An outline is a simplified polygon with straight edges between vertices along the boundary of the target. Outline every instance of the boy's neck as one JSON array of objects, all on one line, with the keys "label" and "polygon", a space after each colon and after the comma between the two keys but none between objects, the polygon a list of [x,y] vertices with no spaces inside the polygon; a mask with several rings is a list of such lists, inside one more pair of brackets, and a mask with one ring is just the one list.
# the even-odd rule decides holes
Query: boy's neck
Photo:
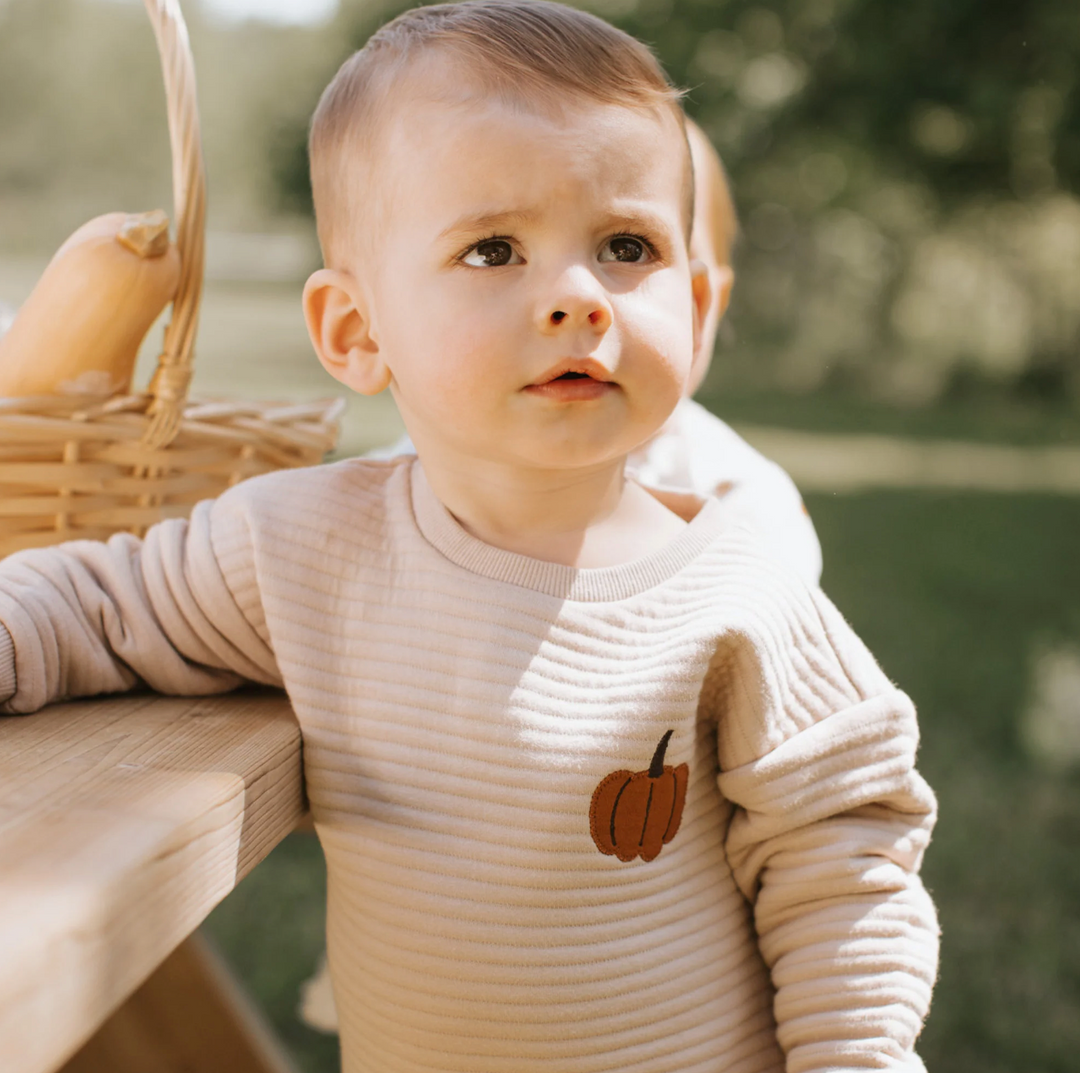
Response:
[{"label": "boy's neck", "polygon": [[435,495],[469,533],[489,545],[529,557],[578,568],[606,567],[627,563],[660,550],[679,534],[687,524],[640,486],[624,478],[624,458],[598,466],[571,470],[529,470],[471,459],[456,465],[444,457],[433,466],[421,458],[425,475]]}]

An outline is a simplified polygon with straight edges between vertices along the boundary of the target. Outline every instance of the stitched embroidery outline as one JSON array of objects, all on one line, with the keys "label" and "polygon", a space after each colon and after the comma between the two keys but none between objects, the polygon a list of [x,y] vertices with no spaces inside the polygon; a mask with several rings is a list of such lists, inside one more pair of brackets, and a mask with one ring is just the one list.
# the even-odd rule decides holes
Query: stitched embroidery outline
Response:
[{"label": "stitched embroidery outline", "polygon": [[597,785],[592,796],[589,815],[592,838],[601,854],[617,856],[620,861],[629,862],[639,857],[646,863],[656,858],[664,845],[671,841],[679,829],[687,790],[689,768],[686,762],[674,767],[663,763],[673,731],[669,729],[660,740],[648,769],[644,771],[619,770],[608,775]]}]

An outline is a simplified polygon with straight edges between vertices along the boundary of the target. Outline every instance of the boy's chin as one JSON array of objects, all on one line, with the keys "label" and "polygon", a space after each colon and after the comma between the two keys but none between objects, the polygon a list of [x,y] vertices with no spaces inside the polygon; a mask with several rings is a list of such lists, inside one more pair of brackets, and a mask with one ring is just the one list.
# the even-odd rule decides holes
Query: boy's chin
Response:
[{"label": "boy's chin", "polygon": [[585,440],[568,437],[560,440],[548,440],[533,444],[518,444],[507,456],[507,461],[516,462],[530,468],[553,470],[568,472],[595,470],[622,464],[637,444],[623,443],[614,443],[609,440]]},{"label": "boy's chin", "polygon": [[661,431],[664,422],[628,422],[616,421],[582,422],[571,420],[533,424],[526,419],[513,423],[501,423],[498,428],[489,428],[479,434],[461,435],[466,429],[460,428],[451,441],[413,437],[423,462],[438,465],[448,463],[455,456],[463,462],[470,460],[481,465],[496,465],[530,471],[588,472],[621,465],[631,454]]}]

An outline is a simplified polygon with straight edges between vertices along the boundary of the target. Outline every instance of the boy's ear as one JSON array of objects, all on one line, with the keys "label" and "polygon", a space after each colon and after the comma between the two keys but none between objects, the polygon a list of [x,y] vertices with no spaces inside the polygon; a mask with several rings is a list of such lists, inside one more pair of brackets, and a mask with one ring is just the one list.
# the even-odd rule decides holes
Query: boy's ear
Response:
[{"label": "boy's ear", "polygon": [[306,323],[313,346],[324,368],[336,379],[361,394],[374,395],[385,389],[391,381],[391,372],[382,359],[377,341],[372,332],[366,302],[356,278],[347,272],[324,268],[313,273],[305,284],[302,301]]},{"label": "boy's ear", "polygon": [[710,274],[712,278],[712,300],[716,310],[717,322],[723,318],[729,305],[735,277],[733,269],[730,265],[713,266]]},{"label": "boy's ear", "polygon": [[701,260],[693,259],[690,265],[694,324],[693,325],[693,337],[695,353],[700,349],[713,300],[713,286],[708,266]]}]

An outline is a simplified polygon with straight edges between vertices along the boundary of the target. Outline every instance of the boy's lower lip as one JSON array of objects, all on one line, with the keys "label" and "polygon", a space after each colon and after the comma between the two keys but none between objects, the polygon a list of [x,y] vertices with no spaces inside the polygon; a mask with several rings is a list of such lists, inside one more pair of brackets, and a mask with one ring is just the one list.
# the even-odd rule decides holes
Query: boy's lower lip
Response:
[{"label": "boy's lower lip", "polygon": [[567,379],[557,378],[541,384],[530,385],[523,389],[526,393],[560,402],[585,401],[599,399],[611,391],[617,390],[617,386],[614,382],[597,380],[590,377]]}]

